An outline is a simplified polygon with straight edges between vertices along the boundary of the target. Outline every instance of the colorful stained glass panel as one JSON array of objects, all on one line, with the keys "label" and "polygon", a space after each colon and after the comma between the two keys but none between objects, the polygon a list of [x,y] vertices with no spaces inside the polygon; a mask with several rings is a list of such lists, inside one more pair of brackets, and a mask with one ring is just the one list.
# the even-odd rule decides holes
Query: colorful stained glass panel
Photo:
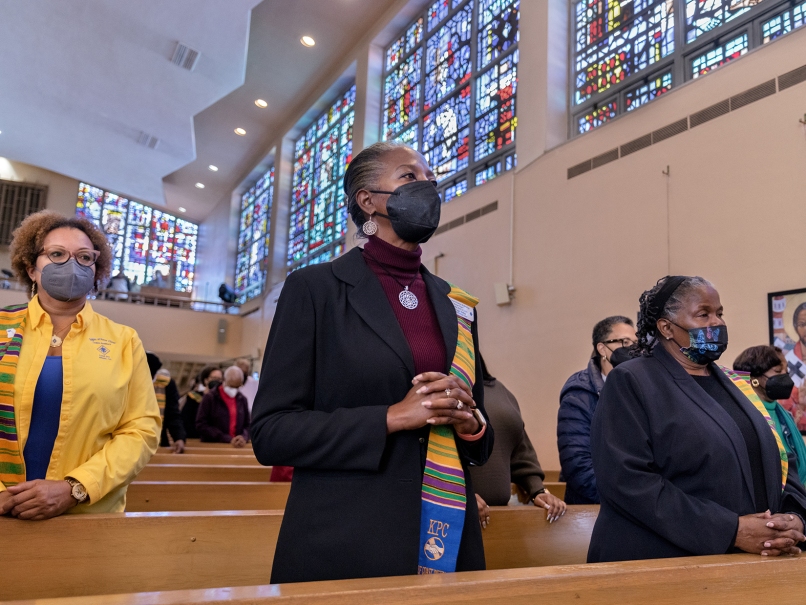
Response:
[{"label": "colorful stained glass panel", "polygon": [[776,39],[783,35],[801,27],[806,23],[806,1],[786,10],[772,18],[765,21],[762,25],[762,40],[764,44]]},{"label": "colorful stained glass panel", "polygon": [[443,195],[444,203],[448,203],[453,199],[462,195],[467,192],[468,184],[467,179],[463,179],[445,188]]},{"label": "colorful stained glass panel", "polygon": [[87,218],[97,223],[100,221],[104,190],[85,183],[80,183],[76,210],[76,214]]},{"label": "colorful stained glass panel", "polygon": [[420,82],[422,51],[421,47],[385,78],[384,92],[385,104],[383,119],[384,138],[389,139],[393,138],[417,119],[419,114],[420,94]]},{"label": "colorful stained glass panel", "polygon": [[764,0],[686,0],[686,40],[689,44],[702,35],[713,30],[743,14],[756,5],[761,4]]},{"label": "colorful stained glass panel", "polygon": [[517,123],[515,107],[515,97],[517,90],[517,64],[519,54],[516,50],[480,76],[477,82],[476,103],[475,144],[474,159],[478,161],[514,142]]},{"label": "colorful stained glass panel", "polygon": [[577,119],[578,132],[583,133],[587,132],[602,125],[616,116],[617,110],[617,101],[613,100],[596,107]]},{"label": "colorful stained glass panel", "polygon": [[470,94],[470,86],[467,86],[457,95],[444,102],[433,111],[425,116],[423,124],[423,154],[440,182],[468,166],[469,150]]},{"label": "colorful stained glass panel", "polygon": [[480,0],[479,7],[479,21],[477,69],[482,69],[502,54],[507,52],[519,40],[519,0]]},{"label": "colorful stained glass panel", "polygon": [[427,111],[443,98],[470,79],[472,69],[470,44],[472,27],[472,3],[469,3],[452,17],[432,36],[426,41],[426,72],[424,98],[424,111]]},{"label": "colorful stained glass panel", "polygon": [[274,189],[275,170],[273,165],[259,178],[254,186],[241,196],[240,226],[235,274],[235,289],[238,302],[242,303],[261,294],[265,286],[266,276],[266,259],[270,252],[270,219]]},{"label": "colorful stained glass panel", "polygon": [[674,52],[674,0],[580,0],[575,4],[576,38],[575,83],[574,103],[579,104],[651,66]]},{"label": "colorful stained glass panel", "polygon": [[631,111],[640,107],[672,89],[672,72],[668,71],[652,78],[645,83],[628,91],[625,97],[625,106],[627,111]]},{"label": "colorful stained glass panel", "polygon": [[421,18],[411,25],[402,36],[393,42],[386,52],[386,65],[385,69],[388,71],[395,67],[405,55],[409,53],[420,44],[423,32],[423,19]]},{"label": "colorful stained glass panel", "polygon": [[693,78],[697,78],[745,54],[748,50],[748,35],[745,33],[735,38],[693,58],[691,65],[691,73]]}]

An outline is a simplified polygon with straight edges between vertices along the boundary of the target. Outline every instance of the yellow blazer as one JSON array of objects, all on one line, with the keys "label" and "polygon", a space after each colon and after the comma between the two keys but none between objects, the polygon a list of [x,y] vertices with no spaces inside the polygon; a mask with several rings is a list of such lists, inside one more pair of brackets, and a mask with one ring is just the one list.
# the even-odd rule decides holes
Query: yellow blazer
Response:
[{"label": "yellow blazer", "polygon": [[[161,418],[143,346],[134,329],[118,324],[94,312],[88,301],[62,344],[63,392],[59,429],[46,475],[47,480],[61,480],[69,476],[81,482],[89,493],[89,503],[74,507],[68,512],[81,513],[124,512],[127,487],[157,450],[161,428]],[[14,395],[14,403],[20,451],[24,451],[29,431],[35,389],[48,352],[52,331],[51,321],[35,297],[29,302],[24,337],[17,368]],[[6,488],[0,482],[0,492]]]}]

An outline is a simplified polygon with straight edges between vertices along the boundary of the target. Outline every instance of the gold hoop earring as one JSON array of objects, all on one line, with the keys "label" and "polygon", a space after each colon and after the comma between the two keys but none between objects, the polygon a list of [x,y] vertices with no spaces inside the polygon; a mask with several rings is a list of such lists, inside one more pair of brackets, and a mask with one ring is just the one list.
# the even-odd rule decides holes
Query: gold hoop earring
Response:
[{"label": "gold hoop earring", "polygon": [[751,380],[751,386],[755,387],[759,387],[760,383],[758,380],[754,378],[754,379]]}]

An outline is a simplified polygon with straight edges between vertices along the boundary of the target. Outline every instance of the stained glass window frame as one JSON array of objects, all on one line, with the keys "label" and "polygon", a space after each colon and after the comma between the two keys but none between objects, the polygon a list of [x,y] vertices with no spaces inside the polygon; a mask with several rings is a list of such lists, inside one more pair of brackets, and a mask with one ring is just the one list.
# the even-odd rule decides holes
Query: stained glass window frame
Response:
[{"label": "stained glass window frame", "polygon": [[[152,246],[155,233],[154,218],[156,212],[167,217],[172,225],[168,230],[169,236],[162,243],[163,247],[169,246],[171,251],[168,265],[175,263],[177,270],[173,289],[178,292],[192,292],[195,275],[195,266],[198,243],[199,226],[195,223],[127,196],[80,181],[76,206],[76,216],[87,218],[107,235],[107,241],[112,245],[112,236],[121,238],[120,246],[122,254],[117,254],[113,247],[113,266],[110,278],[122,270],[132,281],[136,279],[141,286],[146,285],[153,276],[158,264],[152,258]],[[106,212],[107,201],[112,199],[125,205],[124,217],[119,226],[121,231],[107,233],[106,217],[111,213]],[[84,211],[87,193],[92,193],[100,202],[96,217]],[[180,222],[189,225],[187,231],[182,231],[181,243],[177,237],[176,225]],[[145,224],[131,224],[132,217],[140,212]],[[142,245],[142,250],[138,251],[135,247],[135,237]],[[177,257],[176,249],[183,251],[182,259]],[[131,253],[136,251],[138,252],[134,260]]]},{"label": "stained glass window frame", "polygon": [[[242,304],[261,295],[265,291],[268,268],[267,260],[271,255],[271,216],[275,192],[275,183],[276,177],[275,164],[273,163],[240,195],[238,236],[237,240],[234,285],[238,303]],[[255,233],[254,226],[264,224]],[[257,206],[263,200],[261,207]]]},{"label": "stained glass window frame", "polygon": [[[459,197],[476,183],[476,173],[491,165],[515,167],[517,115],[517,60],[519,53],[520,26],[511,27],[511,14],[519,15],[522,0],[438,0],[427,4],[420,13],[402,29],[385,50],[382,78],[381,103],[383,113],[381,139],[405,142],[430,157],[429,150],[424,149],[427,136],[425,128],[438,109],[461,97],[460,92],[469,86],[469,122],[457,129],[457,136],[468,130],[467,138],[460,137],[453,152],[457,168],[444,171],[444,175],[437,174],[439,181],[438,187],[445,202]],[[426,98],[429,73],[429,43],[470,6],[470,44],[461,43],[461,49],[469,47],[469,73],[431,102]],[[390,120],[389,107],[393,96],[386,94],[394,88],[388,84],[398,69],[417,54],[421,52],[420,71],[416,79],[417,105],[410,120],[396,128],[389,127]],[[496,80],[489,88],[490,96],[483,95],[482,82],[495,68]],[[414,31],[418,23],[422,24],[419,40],[411,45],[405,42],[406,33]],[[497,70],[508,61],[514,65],[510,79],[505,81]],[[486,142],[477,131],[477,123],[491,125]],[[432,8],[440,4],[439,19],[432,19]],[[507,98],[502,98],[501,88],[504,84],[509,91]],[[500,37],[498,29],[507,33],[507,38]],[[394,52],[397,60],[389,61]],[[406,52],[395,52],[405,46]],[[492,175],[498,176],[503,170]]]},{"label": "stained glass window frame", "polygon": [[[354,82],[333,99],[330,104],[294,141],[292,172],[291,203],[289,209],[288,238],[286,261],[288,274],[299,268],[332,260],[345,250],[348,217],[346,202],[341,190],[341,180],[352,158],[356,86]],[[324,141],[331,135],[335,135],[335,148],[330,148],[327,156],[323,161]],[[309,238],[318,235],[327,241],[313,250],[309,247]],[[301,243],[309,249],[301,253],[297,246]],[[332,158],[332,166],[326,166]],[[323,187],[322,179],[328,179]]]},{"label": "stained glass window frame", "polygon": [[[581,71],[577,63],[583,53],[590,52],[593,44],[578,50],[577,9],[587,0],[572,0],[569,4],[570,36],[568,47],[569,54],[568,115],[568,138],[574,138],[596,128],[583,128],[583,123],[594,114],[610,103],[615,103],[615,113],[603,123],[631,112],[687,82],[707,74],[694,74],[694,64],[697,59],[712,50],[746,33],[748,38],[748,44],[742,55],[795,30],[795,26],[765,42],[763,32],[764,24],[781,15],[793,12],[804,0],[761,0],[740,14],[697,36],[690,35],[691,26],[686,11],[689,0],[629,0],[650,7],[647,11],[668,2],[673,10],[673,51],[648,65],[635,71],[620,81],[597,90],[582,100],[577,94],[581,81],[576,80]],[[628,101],[633,93],[645,86],[650,89],[665,76],[660,94],[649,94],[637,105]],[[612,29],[613,36],[626,30],[633,21],[629,21],[622,30]],[[609,39],[608,35],[597,43],[602,44]],[[730,0],[714,0],[726,4]],[[667,81],[670,73],[671,82]],[[719,65],[725,65],[729,60]]]}]

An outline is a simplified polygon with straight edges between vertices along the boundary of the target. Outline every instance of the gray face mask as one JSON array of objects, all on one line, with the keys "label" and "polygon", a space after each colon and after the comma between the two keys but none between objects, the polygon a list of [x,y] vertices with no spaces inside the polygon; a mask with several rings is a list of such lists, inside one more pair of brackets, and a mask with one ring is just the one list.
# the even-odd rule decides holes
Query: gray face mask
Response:
[{"label": "gray face mask", "polygon": [[70,258],[65,264],[50,263],[41,270],[41,286],[51,297],[59,301],[66,302],[76,301],[86,296],[93,289],[95,276],[92,267],[85,267],[77,263],[74,258]]}]

